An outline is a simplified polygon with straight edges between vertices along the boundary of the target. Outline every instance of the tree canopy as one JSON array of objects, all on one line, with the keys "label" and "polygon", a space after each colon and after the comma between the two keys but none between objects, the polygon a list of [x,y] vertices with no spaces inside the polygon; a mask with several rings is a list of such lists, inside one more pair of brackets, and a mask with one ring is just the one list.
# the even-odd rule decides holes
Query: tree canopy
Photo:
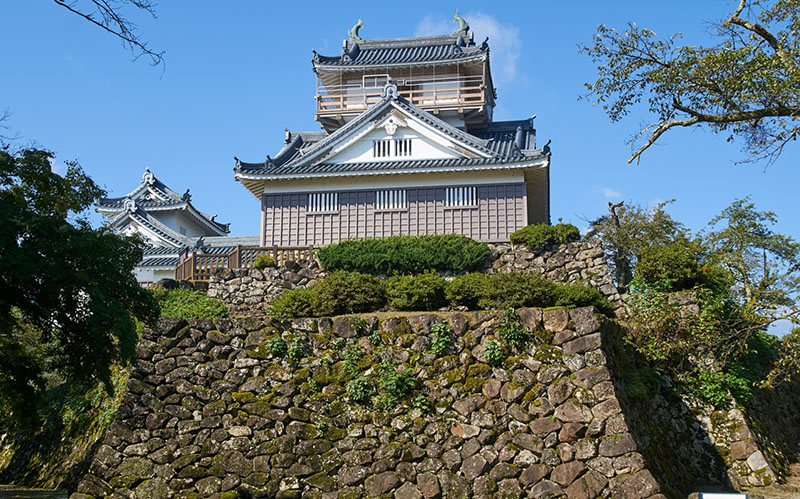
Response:
[{"label": "tree canopy", "polygon": [[800,0],[740,0],[731,14],[713,26],[718,43],[710,46],[681,44],[681,33],[666,39],[659,39],[655,32],[631,23],[623,34],[604,25],[598,26],[591,45],[580,48],[597,64],[598,77],[595,82],[586,84],[592,104],[600,104],[613,122],[621,120],[644,101],[655,120],[641,129],[631,141],[632,153],[628,160],[639,162],[643,153],[666,132],[677,127],[708,126],[713,132],[727,135],[727,141],[742,140],[747,161],[766,160],[768,165],[777,158],[788,143],[796,140],[800,131]]},{"label": "tree canopy", "polygon": [[0,151],[0,250],[0,407],[17,415],[35,401],[37,392],[43,385],[43,373],[52,373],[69,382],[94,383],[101,381],[110,387],[110,365],[116,362],[125,364],[134,358],[138,338],[134,317],[149,323],[158,317],[158,306],[151,294],[138,285],[132,271],[142,255],[142,243],[136,239],[118,236],[105,229],[94,230],[81,215],[104,192],[75,164],[70,164],[63,177],[51,171],[52,153],[39,149],[25,149],[18,152]]}]

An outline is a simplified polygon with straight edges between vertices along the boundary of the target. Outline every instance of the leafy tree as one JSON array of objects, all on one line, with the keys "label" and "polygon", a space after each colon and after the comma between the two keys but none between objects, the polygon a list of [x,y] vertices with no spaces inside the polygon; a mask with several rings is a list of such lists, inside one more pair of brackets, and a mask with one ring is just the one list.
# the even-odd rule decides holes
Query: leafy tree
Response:
[{"label": "leafy tree", "polygon": [[709,223],[713,230],[706,234],[705,240],[716,263],[728,271],[733,280],[732,295],[740,305],[759,317],[767,324],[783,319],[798,321],[800,311],[797,302],[800,297],[800,244],[791,237],[774,232],[771,227],[777,222],[776,213],[769,211],[757,211],[749,198],[736,200]]},{"label": "leafy tree", "polygon": [[634,106],[646,101],[650,112],[656,116],[655,121],[641,129],[631,142],[633,152],[627,162],[639,161],[642,154],[667,131],[677,127],[708,126],[713,132],[726,134],[729,142],[735,138],[744,140],[743,149],[751,161],[765,159],[770,163],[776,159],[788,143],[797,139],[800,129],[800,0],[740,0],[732,14],[713,26],[719,42],[710,46],[680,44],[681,34],[660,40],[653,31],[630,24],[624,34],[603,25],[599,25],[591,46],[583,46],[580,51],[589,55],[597,65],[598,77],[595,82],[586,84],[592,104],[600,104],[614,123],[625,117]]},{"label": "leafy tree", "polygon": [[681,223],[676,221],[664,210],[673,200],[656,204],[648,209],[639,205],[609,204],[609,214],[590,222],[590,228],[585,237],[590,240],[595,239],[600,240],[619,287],[624,289],[631,281],[636,263],[648,249],[669,244],[686,233],[686,229]]},{"label": "leafy tree", "polygon": [[137,240],[118,236],[105,229],[95,230],[80,215],[104,192],[75,164],[70,164],[64,177],[51,172],[52,153],[39,149],[25,149],[18,152],[0,151],[0,268],[0,405],[18,419],[32,405],[44,383],[44,373],[53,373],[72,383],[94,384],[101,380],[110,390],[112,362],[126,363],[134,358],[137,335],[134,317],[150,323],[158,316],[158,306],[151,294],[138,285],[131,271],[142,256],[142,243]]}]

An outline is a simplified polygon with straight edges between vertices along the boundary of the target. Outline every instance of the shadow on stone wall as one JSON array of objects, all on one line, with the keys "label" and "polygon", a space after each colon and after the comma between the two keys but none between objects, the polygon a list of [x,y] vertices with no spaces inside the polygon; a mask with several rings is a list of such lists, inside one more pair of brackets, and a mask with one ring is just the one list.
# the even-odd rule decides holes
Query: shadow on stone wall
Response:
[{"label": "shadow on stone wall", "polygon": [[623,327],[612,321],[606,321],[604,347],[609,357],[609,366],[614,374],[614,380],[625,421],[648,467],[662,486],[665,494],[671,497],[685,497],[691,492],[700,490],[711,491],[722,490],[736,492],[728,476],[725,459],[712,443],[713,438],[707,432],[698,416],[702,411],[697,407],[690,407],[666,378],[660,376],[648,366],[646,360],[632,346],[625,344]]}]

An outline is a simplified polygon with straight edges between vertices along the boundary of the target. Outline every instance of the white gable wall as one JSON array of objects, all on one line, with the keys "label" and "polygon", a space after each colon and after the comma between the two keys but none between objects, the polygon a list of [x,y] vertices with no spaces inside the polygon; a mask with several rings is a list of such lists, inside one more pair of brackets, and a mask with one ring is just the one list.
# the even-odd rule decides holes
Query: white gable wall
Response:
[{"label": "white gable wall", "polygon": [[180,228],[183,227],[186,231],[186,236],[191,237],[196,237],[216,234],[208,230],[193,220],[193,219],[185,210],[179,210],[164,211],[152,210],[147,212],[164,224],[172,229],[176,232],[180,233]]},{"label": "white gable wall", "polygon": [[[347,163],[425,159],[443,159],[454,158],[463,156],[408,127],[399,127],[393,135],[389,135],[384,128],[377,128],[344,147],[337,153],[325,159],[324,163]],[[403,156],[375,157],[373,153],[373,141],[380,140],[393,140],[395,139],[408,139],[412,141],[412,156]],[[391,146],[392,154],[395,148]]]}]

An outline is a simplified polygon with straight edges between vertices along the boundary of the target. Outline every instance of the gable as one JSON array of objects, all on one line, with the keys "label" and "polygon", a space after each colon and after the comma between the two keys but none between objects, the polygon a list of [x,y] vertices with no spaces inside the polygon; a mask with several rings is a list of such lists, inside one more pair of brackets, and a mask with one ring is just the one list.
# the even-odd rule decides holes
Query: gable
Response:
[{"label": "gable", "polygon": [[454,159],[471,158],[486,158],[491,156],[485,149],[458,139],[456,134],[448,134],[444,131],[453,127],[434,117],[439,127],[433,126],[393,102],[381,113],[342,134],[326,148],[326,151],[311,160],[312,164],[327,163],[336,163],[340,164],[382,161]]}]

